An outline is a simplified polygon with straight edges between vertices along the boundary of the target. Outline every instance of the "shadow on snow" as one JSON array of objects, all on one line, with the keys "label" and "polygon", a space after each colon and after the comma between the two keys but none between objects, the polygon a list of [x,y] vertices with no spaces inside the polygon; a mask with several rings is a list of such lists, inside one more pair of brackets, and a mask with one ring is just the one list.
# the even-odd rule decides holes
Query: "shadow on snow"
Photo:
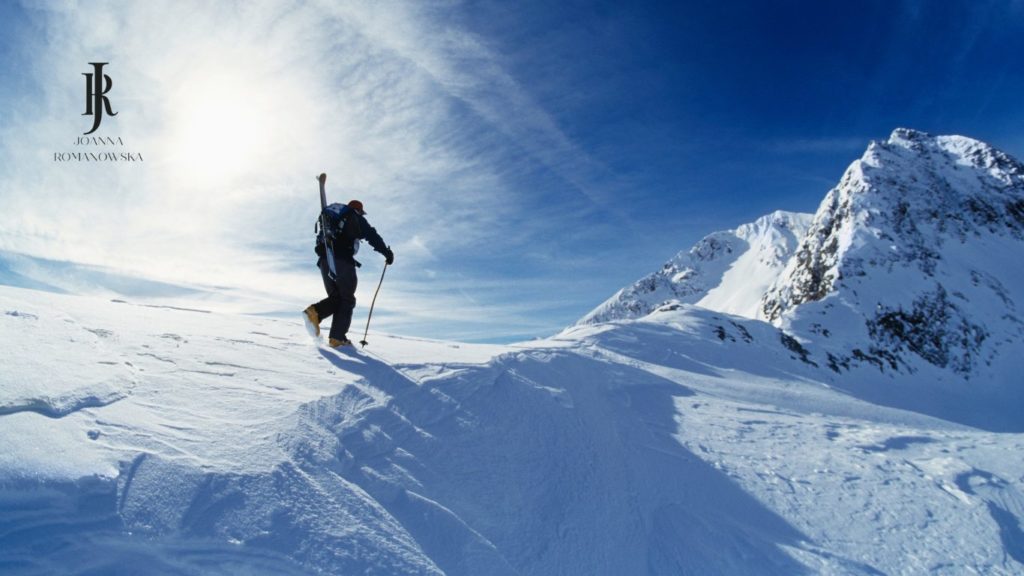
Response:
[{"label": "shadow on snow", "polygon": [[676,399],[694,394],[686,387],[633,368],[568,353],[533,352],[501,356],[489,365],[418,384],[371,356],[320,351],[340,369],[362,376],[365,383],[391,396],[386,404],[340,421],[326,415],[350,413],[360,393],[350,387],[337,396],[321,400],[313,411],[341,439],[341,475],[365,490],[394,516],[440,568],[449,574],[498,573],[631,574],[725,573],[794,574],[807,571],[779,546],[802,547],[806,539],[786,521],[762,505],[721,472],[686,450],[676,439]]}]

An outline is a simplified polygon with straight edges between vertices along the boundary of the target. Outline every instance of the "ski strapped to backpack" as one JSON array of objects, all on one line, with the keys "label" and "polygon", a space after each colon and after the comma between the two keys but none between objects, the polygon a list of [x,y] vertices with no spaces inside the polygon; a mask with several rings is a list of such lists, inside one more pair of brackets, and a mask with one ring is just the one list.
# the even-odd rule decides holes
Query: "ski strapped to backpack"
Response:
[{"label": "ski strapped to backpack", "polygon": [[336,277],[336,269],[334,260],[333,245],[333,236],[328,239],[327,230],[327,219],[325,216],[327,206],[325,189],[326,173],[321,173],[318,177],[321,206],[321,212],[314,227],[315,234],[317,235],[317,244],[324,247],[324,253],[323,257],[327,259],[329,272],[328,273],[329,278],[333,281]]},{"label": "ski strapped to backpack", "polygon": [[[325,252],[328,262],[331,280],[336,277],[336,272],[334,258],[334,242],[342,237],[346,224],[346,216],[353,209],[345,204],[333,203],[323,208],[314,228],[317,238],[317,243],[325,247]],[[357,238],[353,244],[353,253],[358,253],[359,243]]]},{"label": "ski strapped to backpack", "polygon": [[[317,179],[320,187],[321,212],[314,226],[314,231],[317,238],[317,244],[324,247],[324,256],[328,261],[329,279],[334,280],[337,275],[334,253],[334,244],[335,240],[342,237],[348,212],[352,211],[351,207],[338,203],[327,204],[325,189],[326,174],[322,173]],[[359,243],[357,238],[353,246],[353,252],[358,253]]]}]

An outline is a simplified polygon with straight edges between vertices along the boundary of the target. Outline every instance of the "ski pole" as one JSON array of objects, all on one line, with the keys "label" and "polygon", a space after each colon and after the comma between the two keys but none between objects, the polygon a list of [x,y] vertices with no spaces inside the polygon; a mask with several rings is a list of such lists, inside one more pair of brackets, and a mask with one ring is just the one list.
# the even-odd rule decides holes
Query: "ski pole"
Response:
[{"label": "ski pole", "polygon": [[374,294],[368,316],[366,327],[364,333],[364,338],[360,342],[361,346],[364,347],[368,344],[367,337],[369,327],[376,299],[382,284],[388,265],[385,263],[380,280]]}]

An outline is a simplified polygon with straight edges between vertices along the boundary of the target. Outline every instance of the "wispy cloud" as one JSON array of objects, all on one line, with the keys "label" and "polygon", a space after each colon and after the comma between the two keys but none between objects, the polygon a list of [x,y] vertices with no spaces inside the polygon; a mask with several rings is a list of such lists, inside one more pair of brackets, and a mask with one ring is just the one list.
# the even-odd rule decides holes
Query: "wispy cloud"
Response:
[{"label": "wispy cloud", "polygon": [[[517,332],[538,326],[507,291],[454,296],[458,259],[469,253],[478,261],[519,258],[520,248],[570,215],[582,219],[607,204],[608,172],[567,137],[479,37],[444,20],[446,3],[296,3],[283,1],[224,5],[195,2],[53,2],[25,6],[36,30],[15,41],[30,43],[35,59],[17,71],[36,90],[9,104],[14,121],[4,128],[0,249],[56,260],[78,262],[183,285],[233,287],[285,308],[319,297],[319,278],[312,264],[312,223],[319,208],[313,175],[327,170],[329,197],[336,202],[358,197],[367,205],[371,220],[399,254],[392,291],[404,311],[388,319],[395,327],[426,317],[436,323],[519,326]],[[82,74],[93,61],[106,61],[115,86],[110,95],[119,116],[105,120],[102,133],[123,137],[126,150],[143,153],[142,164],[110,166],[53,162],[52,152],[75,151],[73,140],[84,131]],[[539,163],[579,193],[579,197],[542,198],[547,207],[565,210],[560,216],[536,211],[542,193],[521,186],[532,170],[529,163]],[[496,271],[480,267],[462,271],[471,280]],[[371,283],[364,278],[359,297],[367,301]],[[445,319],[425,311],[448,310]],[[414,289],[429,280],[431,290]]]},{"label": "wispy cloud", "polygon": [[608,180],[614,175],[565,135],[551,115],[536,103],[527,90],[502,67],[500,56],[494,53],[480,37],[451,23],[450,3],[410,2],[401,4],[383,3],[331,5],[334,12],[359,27],[368,37],[416,66],[450,96],[466,103],[473,111],[537,160],[557,174],[593,203],[605,209],[610,204]]}]

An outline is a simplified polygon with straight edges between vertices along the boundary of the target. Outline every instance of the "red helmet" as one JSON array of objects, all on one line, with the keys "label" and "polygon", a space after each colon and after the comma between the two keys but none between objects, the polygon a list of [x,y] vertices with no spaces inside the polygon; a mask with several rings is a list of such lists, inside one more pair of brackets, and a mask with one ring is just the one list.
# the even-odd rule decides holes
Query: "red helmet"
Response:
[{"label": "red helmet", "polygon": [[347,205],[358,213],[362,215],[366,215],[362,202],[358,200],[351,200]]}]

